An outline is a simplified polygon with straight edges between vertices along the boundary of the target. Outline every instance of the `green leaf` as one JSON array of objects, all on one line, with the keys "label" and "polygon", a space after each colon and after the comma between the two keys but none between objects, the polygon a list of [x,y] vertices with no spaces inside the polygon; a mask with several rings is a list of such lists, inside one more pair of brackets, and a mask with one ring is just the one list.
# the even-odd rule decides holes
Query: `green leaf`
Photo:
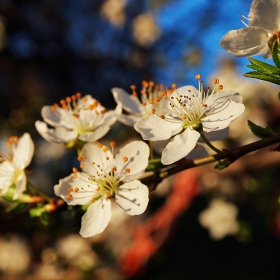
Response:
[{"label": "green leaf", "polygon": [[23,203],[21,203],[18,201],[15,202],[5,209],[6,212],[9,213],[15,213],[20,211],[24,209],[27,205]]},{"label": "green leaf", "polygon": [[44,225],[48,225],[49,221],[49,214],[45,212],[42,212],[41,216],[40,217],[40,222]]},{"label": "green leaf", "polygon": [[280,49],[279,38],[276,38],[273,43],[272,48],[272,57],[275,64],[279,69],[280,67]]},{"label": "green leaf", "polygon": [[267,126],[264,128],[255,124],[249,120],[248,121],[248,125],[254,135],[258,137],[264,139],[273,136],[274,134],[270,127]]},{"label": "green leaf", "polygon": [[43,207],[35,207],[37,208],[33,208],[29,210],[29,213],[32,218],[36,217],[40,217],[45,211]]},{"label": "green leaf", "polygon": [[257,60],[258,59],[249,58],[249,60],[251,64],[245,66],[254,70],[256,70],[244,74],[245,77],[255,78],[273,83],[278,84],[280,85],[280,69],[277,67],[261,61]]},{"label": "green leaf", "polygon": [[251,65],[246,65],[247,67],[255,70],[264,74],[275,76],[276,75],[280,75],[280,70],[276,67],[274,66],[259,60],[252,58],[248,58],[251,63]]},{"label": "green leaf", "polygon": [[247,72],[249,73],[245,73],[243,76],[251,78],[254,78],[270,82],[276,84],[280,85],[280,77],[278,78],[279,77],[274,77],[257,72]]}]

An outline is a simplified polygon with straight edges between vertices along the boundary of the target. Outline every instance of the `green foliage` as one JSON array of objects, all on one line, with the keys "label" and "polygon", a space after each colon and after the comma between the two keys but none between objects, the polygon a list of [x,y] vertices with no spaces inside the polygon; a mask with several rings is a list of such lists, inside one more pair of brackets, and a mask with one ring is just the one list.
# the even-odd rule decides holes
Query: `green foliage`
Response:
[{"label": "green foliage", "polygon": [[12,204],[4,210],[8,213],[15,213],[20,211],[24,209],[27,205],[27,204],[19,202],[20,201],[17,201],[13,203]]},{"label": "green foliage", "polygon": [[215,165],[215,169],[221,170],[227,168],[230,164],[228,160],[226,159],[227,160],[219,161],[217,165]]},{"label": "green foliage", "polygon": [[147,172],[149,171],[153,171],[161,168],[165,166],[161,163],[161,159],[159,158],[155,159],[153,159],[149,160],[149,162],[148,166],[147,166],[145,171]]},{"label": "green foliage", "polygon": [[272,45],[272,57],[275,64],[279,69],[280,67],[280,47],[279,38],[278,38],[276,39],[275,39]]},{"label": "green foliage", "polygon": [[249,120],[248,121],[248,125],[254,135],[258,137],[264,139],[273,136],[274,134],[270,127],[267,126],[264,128],[255,124]]},{"label": "green foliage", "polygon": [[35,208],[30,209],[29,212],[29,213],[32,218],[39,217],[40,221],[43,225],[48,225],[49,217],[48,213],[46,212],[45,211],[44,206],[40,204],[39,205],[39,206]]},{"label": "green foliage", "polygon": [[246,77],[254,78],[270,82],[276,84],[280,85],[280,68],[258,60],[257,59],[249,58],[249,60],[251,64],[245,66],[252,69],[256,71],[254,71],[246,73],[243,75]]}]

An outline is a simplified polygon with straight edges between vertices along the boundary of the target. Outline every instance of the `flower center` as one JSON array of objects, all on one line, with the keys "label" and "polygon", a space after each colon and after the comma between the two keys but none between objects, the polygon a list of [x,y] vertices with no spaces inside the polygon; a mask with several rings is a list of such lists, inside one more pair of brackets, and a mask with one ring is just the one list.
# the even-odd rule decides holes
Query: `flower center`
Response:
[{"label": "flower center", "polygon": [[[98,101],[94,99],[90,99],[86,96],[82,98],[81,93],[76,93],[76,94],[61,100],[60,103],[61,107],[56,103],[52,106],[51,110],[56,114],[57,108],[61,108],[67,111],[66,114],[60,114],[60,117],[65,119],[66,122],[70,122],[73,126],[75,131],[79,134],[83,134],[87,132],[92,132],[97,125],[101,122],[103,116],[106,112],[106,110]],[[81,112],[84,111],[84,113],[81,118]]]},{"label": "flower center", "polygon": [[[166,120],[166,121],[178,123],[178,122],[182,124],[183,129],[190,127],[196,128],[201,123],[201,119],[206,116],[209,102],[212,96],[215,92],[215,88],[210,92],[209,88],[205,91],[203,88],[203,83],[200,79],[199,73],[196,77],[199,86],[197,91],[193,92],[189,89],[184,95],[179,93],[176,84],[172,84],[172,90],[164,91],[161,92],[161,96],[159,101],[157,101],[157,105],[152,109],[152,113],[157,115],[161,118]],[[219,84],[219,80],[214,78],[214,83],[215,85]],[[223,88],[220,84],[217,88],[221,90]]]},{"label": "flower center", "polygon": [[148,82],[146,81],[142,81],[141,100],[138,97],[138,95],[136,91],[136,86],[132,85],[131,84],[132,94],[142,105],[142,117],[145,118],[152,114],[151,112],[154,107],[155,101],[155,100],[159,100],[162,91],[164,87],[163,85],[157,85],[152,81]]},{"label": "flower center", "polygon": [[[115,196],[115,191],[122,183],[127,173],[130,173],[130,169],[126,167],[126,162],[128,162],[128,158],[123,156],[123,166],[118,166],[119,170],[118,171],[116,165],[115,167],[114,152],[115,142],[111,142],[110,145],[112,149],[112,153],[108,153],[108,148],[100,143],[98,143],[98,146],[101,150],[104,158],[100,161],[104,164],[102,166],[95,162],[91,162],[92,170],[92,175],[87,179],[95,184],[88,185],[89,191],[93,192],[94,194],[91,200],[92,203],[102,197],[109,198]],[[68,199],[72,199],[74,193],[81,191],[86,191],[82,188],[78,188],[72,189],[71,187],[68,191]],[[85,164],[81,162],[86,159],[86,156],[79,156],[78,159],[81,163],[80,166],[84,170]],[[76,178],[78,170],[74,166],[73,170],[73,177]]]},{"label": "flower center", "polygon": [[15,185],[17,184],[18,180],[18,178],[23,171],[17,168],[16,168],[13,174],[12,181]]}]

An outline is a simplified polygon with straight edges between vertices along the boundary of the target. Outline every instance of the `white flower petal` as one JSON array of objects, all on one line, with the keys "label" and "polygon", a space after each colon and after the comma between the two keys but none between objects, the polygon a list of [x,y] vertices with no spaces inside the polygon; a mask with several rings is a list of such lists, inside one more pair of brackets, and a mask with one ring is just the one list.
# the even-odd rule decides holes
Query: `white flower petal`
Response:
[{"label": "white flower petal", "polygon": [[13,161],[19,169],[23,170],[24,169],[29,165],[32,159],[34,152],[34,144],[29,134],[27,133],[23,133],[25,134],[21,137],[19,139],[13,151]]},{"label": "white flower petal", "polygon": [[35,126],[39,134],[47,141],[51,143],[66,143],[71,141],[77,138],[78,135],[76,131],[65,129],[67,128],[61,127],[57,127],[54,129],[52,129],[48,128],[46,123],[41,121],[36,121],[35,124]]},{"label": "white flower petal", "polygon": [[78,99],[77,103],[77,107],[80,109],[85,108],[83,109],[87,109],[90,106],[94,104],[96,104],[95,110],[96,109],[97,111],[101,111],[105,109],[97,100],[90,95],[86,95],[79,99]]},{"label": "white flower petal", "polygon": [[5,162],[0,163],[0,194],[1,196],[5,195],[8,189],[13,183],[13,178],[16,166],[12,163],[7,161],[3,161]]},{"label": "white flower petal", "polygon": [[[58,184],[54,186],[54,190],[55,194],[63,199],[67,204],[72,205],[84,205],[90,202],[93,197],[96,193],[96,190],[97,186],[93,182],[88,179],[90,177],[86,174],[81,172],[76,172],[77,178],[74,178],[73,174],[70,175],[64,178],[59,180],[59,184]],[[69,193],[72,195],[72,196],[71,200],[68,196]],[[69,188],[74,190],[73,191],[69,192]],[[74,189],[78,188],[76,191]]]},{"label": "white flower petal", "polygon": [[211,106],[214,105],[215,107],[216,103],[221,103],[227,101],[225,100],[230,100],[234,101],[238,103],[242,103],[243,99],[241,95],[235,91],[233,90],[222,90],[213,94],[206,99],[206,102],[208,107],[206,112],[209,110],[211,110]]},{"label": "white flower petal", "polygon": [[268,47],[266,42],[268,39],[268,34],[266,30],[258,27],[253,26],[249,26],[238,30],[230,30],[227,34],[223,36],[220,42],[220,46],[233,55],[238,56],[245,56],[256,55],[264,52]]},{"label": "white flower petal", "polygon": [[120,186],[116,191],[116,201],[120,208],[125,212],[130,215],[138,215],[143,213],[146,209],[148,204],[149,198],[149,192],[147,186],[143,184],[138,180],[134,180]]},{"label": "white flower petal", "polygon": [[249,22],[251,26],[255,26],[260,27],[267,30],[268,32],[273,33],[280,30],[280,25],[279,19],[280,13],[280,4],[279,0],[254,0],[251,5],[250,8],[250,12],[248,16]]},{"label": "white flower petal", "polygon": [[23,170],[18,176],[17,179],[17,181],[15,193],[13,197],[14,200],[16,200],[26,189],[27,178]]},{"label": "white flower petal", "polygon": [[110,200],[105,198],[101,198],[89,206],[85,214],[83,215],[82,220],[81,228],[80,232],[81,236],[85,238],[93,236],[100,233],[104,231],[108,224],[111,219],[111,204]]},{"label": "white flower petal", "polygon": [[[99,177],[100,169],[101,168],[103,169],[102,173],[108,173],[111,171],[112,165],[112,159],[113,157],[111,152],[109,148],[106,152],[106,154],[103,150],[105,147],[101,148],[100,149],[96,143],[88,143],[83,146],[82,151],[82,156],[86,156],[82,163],[84,164],[83,171],[87,173],[87,174],[91,176],[95,176]],[[111,160],[106,160],[107,155]],[[100,168],[95,169],[97,168],[95,167],[100,166]]]},{"label": "white flower petal", "polygon": [[184,96],[191,96],[189,95],[193,96],[193,94],[196,98],[199,94],[199,93],[198,89],[193,86],[189,85],[185,86],[183,86],[177,89],[172,94],[172,96],[177,97],[181,95]]},{"label": "white flower petal", "polygon": [[46,123],[55,127],[57,126],[61,126],[65,127],[69,129],[73,129],[73,121],[74,117],[72,116],[70,112],[62,108],[56,108],[56,110],[54,111],[52,110],[52,106],[44,106],[41,111],[41,114],[43,119]]},{"label": "white flower petal", "polygon": [[229,102],[220,110],[217,109],[215,112],[208,116],[204,117],[201,121],[203,125],[203,130],[207,132],[224,129],[228,126],[231,121],[235,119],[243,113],[245,109],[245,106],[241,103],[237,103],[233,101],[229,100]]},{"label": "white flower petal", "polygon": [[107,112],[103,115],[102,124],[103,125],[105,125],[112,126],[117,120],[118,115],[121,114],[121,110],[122,108],[120,104],[118,104],[115,110],[111,110]]},{"label": "white flower petal", "polygon": [[[145,142],[141,141],[132,141],[120,149],[116,155],[115,159],[117,170],[118,173],[122,172],[125,176],[125,180],[131,180],[138,177],[139,176],[144,172],[146,167],[148,166],[148,162],[149,154],[150,152],[149,147]],[[125,173],[125,172],[126,167],[130,169],[130,173]],[[128,158],[127,162],[124,162],[123,160],[124,156]]]},{"label": "white flower petal", "polygon": [[92,132],[87,132],[79,135],[79,139],[85,142],[94,142],[100,139],[110,130],[110,126],[109,126],[104,125],[97,128]]},{"label": "white flower petal", "polygon": [[143,108],[142,109],[143,105],[140,102],[138,98],[133,96],[133,95],[127,93],[127,92],[120,88],[114,88],[110,91],[112,91],[116,103],[121,103],[123,107],[128,113],[137,114],[142,114]]},{"label": "white flower petal", "polygon": [[158,116],[154,114],[153,114],[135,124],[134,127],[137,132],[141,133],[142,138],[145,140],[151,140],[153,141],[164,140],[168,139],[176,133],[178,133],[183,129],[181,123],[169,122],[166,121],[162,119]]},{"label": "white flower petal", "polygon": [[134,124],[135,124],[142,119],[144,118],[140,115],[126,115],[122,114],[118,116],[117,115],[117,120],[122,123],[128,126],[134,126]]},{"label": "white flower petal", "polygon": [[189,154],[194,148],[195,147],[200,136],[200,133],[190,128],[189,128],[185,130],[185,131],[171,139],[164,150],[163,151],[162,155],[161,162],[166,165],[171,164],[183,158]]}]

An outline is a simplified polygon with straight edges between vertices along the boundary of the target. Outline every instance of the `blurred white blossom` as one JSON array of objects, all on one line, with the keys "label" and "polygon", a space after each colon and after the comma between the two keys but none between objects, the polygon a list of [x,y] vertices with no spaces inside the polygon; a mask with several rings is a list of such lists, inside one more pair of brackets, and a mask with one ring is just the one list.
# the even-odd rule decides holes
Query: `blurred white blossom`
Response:
[{"label": "blurred white blossom", "polygon": [[22,237],[18,235],[14,234],[9,234],[5,236],[0,236],[0,270],[6,275],[20,275],[24,273],[28,268],[30,264],[31,259],[31,255],[30,248],[26,240]]},{"label": "blurred white blossom", "polygon": [[223,238],[227,235],[233,235],[237,233],[239,229],[239,224],[236,219],[238,214],[238,208],[234,204],[224,201],[220,199],[215,199],[210,202],[210,206],[199,214],[199,221],[202,226],[208,229],[211,237],[215,240],[219,240]]}]

